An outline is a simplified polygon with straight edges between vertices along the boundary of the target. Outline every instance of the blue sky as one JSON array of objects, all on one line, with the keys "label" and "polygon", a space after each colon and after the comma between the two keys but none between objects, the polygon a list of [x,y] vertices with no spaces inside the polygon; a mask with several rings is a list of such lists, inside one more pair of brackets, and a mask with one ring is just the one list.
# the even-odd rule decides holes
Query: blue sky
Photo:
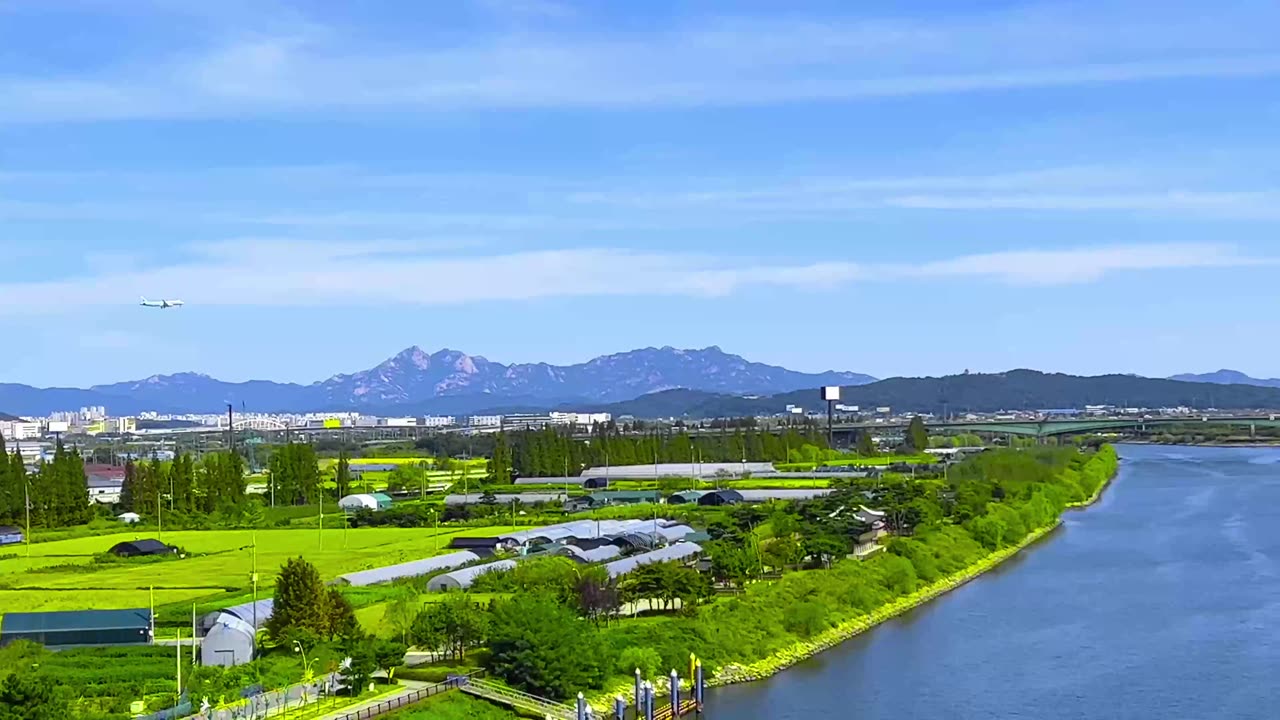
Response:
[{"label": "blue sky", "polygon": [[[574,362],[639,346],[712,346],[801,370],[848,369],[886,377],[1028,367],[1077,373],[1132,372],[1154,375],[1228,367],[1280,377],[1280,245],[1280,7],[1271,1],[1075,3],[961,2],[571,2],[567,0],[460,0],[451,3],[128,0],[0,0],[0,338],[0,381],[74,386],[192,369],[227,379],[313,380],[370,366],[408,345],[455,348],[503,362]],[[138,296],[184,298],[186,308],[161,312],[138,307]]]}]

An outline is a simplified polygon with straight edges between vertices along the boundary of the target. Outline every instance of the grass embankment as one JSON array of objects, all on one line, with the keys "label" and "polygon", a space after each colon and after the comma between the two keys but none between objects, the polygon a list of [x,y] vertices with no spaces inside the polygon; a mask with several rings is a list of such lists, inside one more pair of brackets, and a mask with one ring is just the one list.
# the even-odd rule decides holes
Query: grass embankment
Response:
[{"label": "grass embankment", "polygon": [[[31,555],[0,560],[0,612],[50,610],[148,607],[153,589],[157,606],[216,596],[214,603],[222,604],[250,591],[255,538],[260,595],[269,595],[278,569],[288,558],[305,555],[326,580],[350,572],[420,559],[445,552],[452,537],[486,535],[514,530],[506,525],[493,527],[450,528],[437,534],[433,530],[392,528],[324,529],[322,550],[321,535],[318,529],[218,530],[165,532],[161,537],[153,532],[129,532],[31,545]],[[97,562],[95,557],[119,542],[155,536],[190,553],[187,558],[153,562]]]}]

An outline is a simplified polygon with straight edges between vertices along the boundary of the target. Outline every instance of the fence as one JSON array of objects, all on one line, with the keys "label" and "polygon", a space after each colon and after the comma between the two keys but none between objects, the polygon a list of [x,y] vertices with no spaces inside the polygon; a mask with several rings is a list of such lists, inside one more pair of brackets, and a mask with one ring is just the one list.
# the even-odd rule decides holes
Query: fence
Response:
[{"label": "fence", "polygon": [[262,720],[284,714],[290,710],[296,710],[307,703],[317,701],[326,696],[333,696],[339,685],[339,676],[335,673],[309,683],[292,686],[284,689],[266,692],[252,696],[228,707],[212,709],[189,717],[196,720]]},{"label": "fence", "polygon": [[444,682],[427,686],[415,691],[394,697],[371,706],[342,715],[340,720],[364,720],[385,714],[445,692],[456,689],[467,683],[470,679],[484,677],[485,671],[479,670],[464,676],[453,677]]}]

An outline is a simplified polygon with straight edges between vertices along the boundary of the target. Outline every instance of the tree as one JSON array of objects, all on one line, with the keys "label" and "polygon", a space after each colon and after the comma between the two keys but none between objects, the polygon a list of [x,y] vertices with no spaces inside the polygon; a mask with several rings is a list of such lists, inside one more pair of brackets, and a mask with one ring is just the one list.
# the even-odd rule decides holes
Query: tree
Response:
[{"label": "tree", "polygon": [[0,720],[62,720],[71,716],[69,702],[65,697],[60,697],[51,678],[28,672],[16,672],[6,676],[0,686]]},{"label": "tree", "polygon": [[907,446],[916,452],[922,452],[929,448],[929,439],[923,419],[918,414],[911,419],[905,434]]},{"label": "tree", "polygon": [[417,592],[411,587],[406,586],[398,589],[395,595],[384,611],[384,619],[400,636],[404,643],[408,644],[410,632],[421,608],[422,604]]},{"label": "tree", "polygon": [[488,632],[489,617],[466,592],[452,595],[441,602],[432,603],[415,617],[410,630],[410,636],[416,645],[433,651],[443,648],[446,654],[453,658],[463,658],[467,649],[483,644]]},{"label": "tree", "polygon": [[848,553],[848,547],[847,543],[837,538],[826,535],[820,535],[814,537],[806,538],[803,544],[805,554],[816,560],[824,567],[829,569],[832,562]]},{"label": "tree", "polygon": [[20,455],[15,454],[16,461],[9,456],[3,435],[0,435],[0,521],[12,524],[20,523],[25,513],[25,470],[22,465]]},{"label": "tree", "polygon": [[342,680],[351,695],[358,695],[369,683],[374,672],[378,667],[378,658],[373,643],[366,637],[352,639],[345,649],[349,660],[342,672]]},{"label": "tree", "polygon": [[120,510],[127,512],[136,512],[135,507],[137,495],[138,469],[133,461],[129,459],[126,463],[119,504]]},{"label": "tree", "polygon": [[320,636],[327,635],[329,631],[326,591],[316,567],[300,557],[288,559],[282,568],[276,582],[273,611],[265,626],[277,645],[300,630]]},{"label": "tree", "polygon": [[764,562],[777,569],[784,570],[799,562],[803,553],[799,544],[791,535],[776,538],[761,550]]},{"label": "tree", "polygon": [[492,458],[489,464],[488,477],[491,481],[497,484],[511,484],[512,455],[505,433],[500,431],[496,435]]},{"label": "tree", "polygon": [[503,679],[532,693],[555,699],[565,699],[581,689],[602,687],[611,666],[596,627],[581,622],[573,612],[545,593],[520,594],[494,603],[488,645],[491,652],[488,664],[490,670]]},{"label": "tree", "polygon": [[349,494],[351,483],[351,475],[349,455],[344,449],[339,455],[335,473],[336,489],[338,497],[341,498]]},{"label": "tree", "polygon": [[864,430],[858,437],[857,448],[858,455],[865,457],[875,457],[878,453],[874,439],[869,431]]},{"label": "tree", "polygon": [[577,584],[577,605],[582,616],[598,625],[602,619],[606,619],[615,614],[621,606],[621,597],[617,580],[609,577],[603,568],[596,567],[584,572]]},{"label": "tree", "polygon": [[190,454],[182,453],[175,458],[169,469],[169,478],[173,496],[174,509],[188,511],[196,509],[195,487],[196,487],[194,462]]},{"label": "tree", "polygon": [[327,589],[325,598],[326,634],[329,639],[352,637],[360,634],[361,630],[352,605],[337,588],[331,587]]},{"label": "tree", "polygon": [[314,447],[305,443],[290,443],[276,449],[272,454],[269,463],[269,469],[278,502],[294,505],[315,502],[319,500],[320,480],[318,462]]},{"label": "tree", "polygon": [[373,644],[373,654],[376,667],[385,672],[389,680],[393,679],[394,669],[404,664],[407,646],[403,643],[382,639],[374,639]]}]

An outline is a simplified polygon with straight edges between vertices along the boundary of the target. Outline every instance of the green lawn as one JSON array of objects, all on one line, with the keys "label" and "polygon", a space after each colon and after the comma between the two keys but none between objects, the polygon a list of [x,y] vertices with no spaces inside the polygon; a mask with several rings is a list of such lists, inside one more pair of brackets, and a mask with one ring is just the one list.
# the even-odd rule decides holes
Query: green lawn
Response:
[{"label": "green lawn", "polygon": [[255,535],[260,590],[269,591],[277,571],[286,559],[301,555],[316,565],[325,580],[345,573],[415,560],[445,552],[453,536],[482,536],[511,531],[511,526],[447,529],[435,537],[432,530],[391,528],[326,529],[321,550],[319,529],[224,530],[164,532],[162,540],[194,554],[185,559],[143,564],[126,563],[95,565],[92,557],[121,541],[155,536],[154,532],[121,533],[31,545],[32,556],[0,560],[0,612],[35,610],[147,607],[153,586],[157,605],[182,601],[250,587],[252,546]]},{"label": "green lawn", "polygon": [[387,720],[517,720],[521,717],[509,710],[459,692],[453,691],[425,700],[406,709],[386,716]]}]

